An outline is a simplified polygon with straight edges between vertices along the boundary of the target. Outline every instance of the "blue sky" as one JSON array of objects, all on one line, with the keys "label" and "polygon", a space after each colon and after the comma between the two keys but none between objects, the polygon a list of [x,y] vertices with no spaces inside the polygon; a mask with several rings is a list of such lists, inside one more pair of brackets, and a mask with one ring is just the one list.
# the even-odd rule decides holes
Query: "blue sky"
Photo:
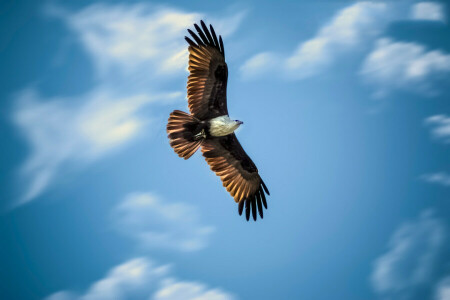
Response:
[{"label": "blue sky", "polygon": [[[1,205],[0,228],[0,299],[89,299],[450,299],[450,158],[450,89],[450,7],[444,2],[404,1],[295,1],[275,4],[270,1],[242,1],[229,4],[207,1],[186,2],[92,1],[63,2],[3,1],[0,5],[0,75],[2,154],[0,158]],[[263,221],[248,222],[237,214],[237,206],[199,154],[184,162],[170,148],[164,128],[171,110],[187,110],[186,94],[187,62],[185,30],[201,19],[213,24],[217,33],[223,35],[229,70],[228,96],[230,117],[246,122],[236,133],[271,191]]]}]

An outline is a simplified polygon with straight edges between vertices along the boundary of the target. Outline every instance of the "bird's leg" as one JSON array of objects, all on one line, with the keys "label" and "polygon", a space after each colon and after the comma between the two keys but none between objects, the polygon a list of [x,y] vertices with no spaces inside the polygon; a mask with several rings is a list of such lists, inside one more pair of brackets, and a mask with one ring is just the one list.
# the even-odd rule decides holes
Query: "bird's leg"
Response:
[{"label": "bird's leg", "polygon": [[206,134],[204,129],[202,129],[198,134],[194,135],[194,140],[198,140],[206,138]]}]

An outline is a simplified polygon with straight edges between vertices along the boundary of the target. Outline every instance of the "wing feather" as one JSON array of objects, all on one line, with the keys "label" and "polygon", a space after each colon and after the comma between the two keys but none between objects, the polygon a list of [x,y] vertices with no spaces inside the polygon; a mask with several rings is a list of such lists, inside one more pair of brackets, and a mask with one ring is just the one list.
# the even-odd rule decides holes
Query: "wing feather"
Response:
[{"label": "wing feather", "polygon": [[204,140],[201,146],[203,155],[210,166],[211,170],[215,172],[221,179],[225,188],[239,205],[238,210],[241,215],[245,203],[247,221],[250,216],[250,211],[252,211],[252,215],[255,220],[258,212],[260,217],[263,218],[262,206],[267,207],[266,199],[264,193],[265,192],[269,195],[268,190],[258,173],[258,170],[253,162],[243,149],[236,137],[234,133],[230,135],[218,138]]},{"label": "wing feather", "polygon": [[223,46],[223,42],[219,36],[219,41],[211,25],[211,33],[203,21],[200,22],[201,26],[194,24],[195,29],[197,33],[189,29],[188,31],[192,38],[186,37],[185,38],[189,45],[189,64],[188,69],[190,72],[187,85],[189,111],[200,120],[228,114],[226,99],[226,94],[228,71],[224,55]]}]

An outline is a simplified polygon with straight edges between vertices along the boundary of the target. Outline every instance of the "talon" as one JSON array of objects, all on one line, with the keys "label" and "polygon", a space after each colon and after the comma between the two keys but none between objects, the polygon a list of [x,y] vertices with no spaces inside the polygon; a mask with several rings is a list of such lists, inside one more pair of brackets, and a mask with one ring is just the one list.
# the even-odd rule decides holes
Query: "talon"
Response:
[{"label": "talon", "polygon": [[204,138],[206,138],[206,134],[204,129],[202,129],[198,134],[194,135],[194,139],[196,140]]}]

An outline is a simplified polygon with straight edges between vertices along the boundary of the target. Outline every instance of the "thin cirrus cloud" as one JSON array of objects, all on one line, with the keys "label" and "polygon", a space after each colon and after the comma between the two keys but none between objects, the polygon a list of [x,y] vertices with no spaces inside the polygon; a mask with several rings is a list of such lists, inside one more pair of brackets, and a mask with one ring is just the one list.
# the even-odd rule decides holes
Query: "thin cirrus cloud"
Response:
[{"label": "thin cirrus cloud", "polygon": [[120,5],[114,6],[102,4],[98,4],[89,7],[66,18],[68,24],[78,35],[85,48],[95,60],[99,71],[104,74],[111,67],[120,66],[125,72],[142,68],[143,63],[150,69],[149,76],[153,76],[159,73],[182,71],[187,61],[187,52],[185,44],[182,38],[186,28],[199,19],[200,13],[188,13],[172,9],[155,9],[148,5],[139,4],[132,6]]},{"label": "thin cirrus cloud", "polygon": [[125,199],[114,208],[112,216],[114,224],[118,231],[135,240],[141,248],[148,249],[160,248],[184,251],[196,251],[205,248],[208,243],[208,239],[211,233],[215,231],[214,227],[208,226],[201,224],[199,211],[195,207],[185,203],[169,203],[161,201],[159,197],[150,193],[133,193],[128,195]]},{"label": "thin cirrus cloud", "polygon": [[446,300],[450,299],[450,276],[447,276],[447,277],[441,280],[437,285],[435,291],[435,295],[434,299],[437,300]]},{"label": "thin cirrus cloud", "polygon": [[285,60],[285,69],[289,74],[301,79],[315,75],[320,72],[334,61],[339,54],[353,49],[369,39],[380,34],[388,22],[392,17],[387,4],[383,3],[369,2],[358,2],[339,11],[328,24],[321,28],[315,37],[300,44],[295,52]]},{"label": "thin cirrus cloud", "polygon": [[417,220],[401,225],[394,233],[389,242],[387,252],[375,260],[371,278],[371,282],[374,289],[380,296],[389,298],[402,299],[411,295],[420,295],[419,291],[423,291],[428,289],[436,284],[435,279],[437,275],[437,268],[442,262],[439,261],[441,255],[444,247],[446,232],[445,228],[441,220],[434,216],[433,211],[428,210],[421,213]]},{"label": "thin cirrus cloud", "polygon": [[21,167],[19,173],[26,187],[25,192],[14,205],[20,205],[30,201],[42,193],[62,170],[72,163],[87,163],[92,162],[120,148],[138,136],[141,131],[149,122],[139,111],[151,102],[167,98],[177,97],[177,94],[169,94],[152,97],[146,94],[139,94],[131,96],[125,96],[113,95],[106,90],[101,90],[90,93],[83,97],[69,98],[58,97],[44,100],[35,90],[25,90],[17,96],[16,103],[12,118],[15,125],[31,146],[31,153]]},{"label": "thin cirrus cloud", "polygon": [[433,21],[437,21],[444,22],[446,21],[443,4],[436,2],[420,2],[413,5],[411,9],[411,18],[415,20]]},{"label": "thin cirrus cloud", "polygon": [[275,70],[280,60],[281,59],[274,54],[269,52],[264,52],[255,55],[249,59],[245,61],[241,68],[240,67],[241,74],[244,79],[254,79],[262,77],[266,75],[265,73],[269,70]]},{"label": "thin cirrus cloud", "polygon": [[161,286],[159,290],[155,293],[151,299],[156,300],[223,300],[231,300],[236,299],[233,295],[218,288],[214,289],[208,289],[204,284],[199,282],[183,281],[177,281],[173,279],[168,279],[163,281]]},{"label": "thin cirrus cloud", "polygon": [[114,267],[102,278],[91,284],[89,288],[84,292],[80,292],[68,290],[59,291],[52,294],[45,298],[45,300],[106,300],[115,299],[115,300],[134,299],[177,300],[175,299],[192,300],[198,300],[205,299],[217,300],[234,299],[233,295],[219,288],[210,289],[204,284],[200,282],[180,281],[175,280],[171,275],[172,266],[168,265],[159,265],[147,257],[136,257]]},{"label": "thin cirrus cloud", "polygon": [[[101,77],[109,77],[111,69],[119,68],[122,74],[129,76],[133,73],[141,74],[144,70],[147,78],[158,78],[175,74],[179,74],[187,68],[188,53],[184,37],[187,29],[204,17],[204,13],[196,12],[188,12],[168,7],[157,7],[150,4],[138,3],[133,5],[118,5],[98,4],[92,5],[78,12],[70,14],[59,8],[51,5],[47,6],[47,13],[63,20],[77,35],[84,48],[94,60],[98,72]],[[242,10],[220,18],[214,18],[210,20],[214,25],[217,32],[226,37],[232,34],[236,31],[247,11]]]},{"label": "thin cirrus cloud", "polygon": [[447,187],[450,187],[450,174],[448,174],[445,172],[436,172],[438,173],[426,174],[422,175],[421,178],[423,180],[430,183],[437,184]]},{"label": "thin cirrus cloud", "polygon": [[[145,4],[123,5],[95,4],[77,12],[68,12],[56,6],[46,6],[46,17],[57,18],[69,28],[88,56],[99,78],[98,82],[85,95],[70,97],[47,97],[35,89],[26,88],[15,97],[15,105],[12,113],[14,124],[30,146],[31,152],[19,171],[20,181],[25,183],[24,193],[13,205],[17,206],[30,202],[44,192],[59,176],[65,167],[80,163],[89,164],[119,149],[132,141],[147,128],[152,118],[143,118],[141,111],[155,103],[170,103],[177,99],[184,99],[180,91],[166,91],[159,88],[168,82],[174,82],[176,74],[184,74],[187,65],[186,44],[183,38],[186,28],[203,15],[195,12],[184,12],[176,9],[157,7]],[[238,12],[232,15],[219,18],[214,22],[218,28],[227,28],[223,34],[230,35],[238,28],[245,12]]]},{"label": "thin cirrus cloud", "polygon": [[251,58],[242,66],[241,71],[245,79],[251,79],[278,68],[280,72],[290,78],[299,79],[303,79],[314,76],[322,72],[328,67],[334,63],[339,56],[361,46],[381,33],[387,24],[394,19],[399,18],[397,10],[385,3],[367,2],[358,2],[344,8],[337,12],[325,25],[320,28],[315,36],[307,41],[301,42],[295,51],[291,54],[284,57],[278,54],[267,52],[257,54]]},{"label": "thin cirrus cloud", "polygon": [[[431,128],[430,131],[432,138],[437,141],[440,141],[447,144],[450,143],[450,117],[443,115],[434,115],[425,119],[424,123],[426,126]],[[450,174],[443,172],[437,172],[435,173],[425,174],[420,177],[423,180],[429,183],[436,184],[446,187],[450,187]]]},{"label": "thin cirrus cloud", "polygon": [[437,86],[440,81],[447,82],[450,74],[450,54],[439,50],[429,50],[423,45],[411,42],[398,42],[383,38],[378,40],[374,49],[368,55],[363,63],[360,73],[366,80],[377,88],[377,95],[382,96],[394,89],[403,90],[414,91],[431,96],[438,94],[439,90]]},{"label": "thin cirrus cloud", "polygon": [[431,127],[431,134],[433,138],[439,141],[441,141],[445,143],[450,143],[450,117],[449,117],[445,115],[435,115],[429,117],[425,119],[424,124],[430,127]]}]

